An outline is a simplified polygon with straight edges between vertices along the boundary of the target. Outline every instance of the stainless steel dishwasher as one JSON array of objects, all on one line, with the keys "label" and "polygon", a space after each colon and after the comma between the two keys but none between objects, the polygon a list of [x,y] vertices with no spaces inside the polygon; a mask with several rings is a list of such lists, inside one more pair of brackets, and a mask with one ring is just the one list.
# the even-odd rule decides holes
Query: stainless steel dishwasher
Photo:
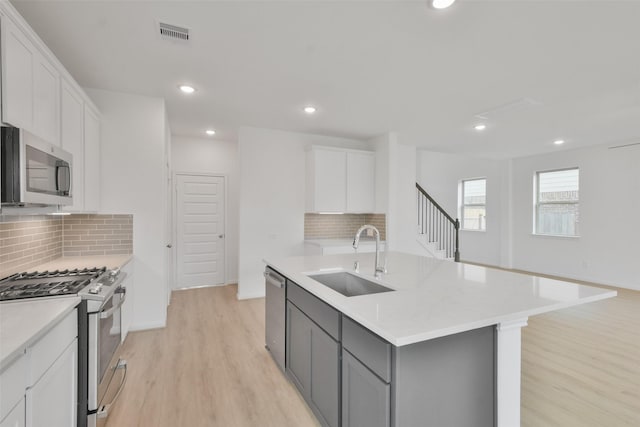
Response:
[{"label": "stainless steel dishwasher", "polygon": [[286,279],[271,268],[267,267],[264,273],[266,285],[265,312],[265,334],[266,348],[271,354],[276,363],[283,372],[285,371],[285,318],[286,296]]}]

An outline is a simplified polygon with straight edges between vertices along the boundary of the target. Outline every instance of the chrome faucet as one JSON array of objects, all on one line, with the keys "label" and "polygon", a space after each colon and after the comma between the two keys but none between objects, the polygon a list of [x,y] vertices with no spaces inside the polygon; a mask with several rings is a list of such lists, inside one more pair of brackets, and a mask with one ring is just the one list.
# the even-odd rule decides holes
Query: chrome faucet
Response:
[{"label": "chrome faucet", "polygon": [[364,225],[360,227],[355,236],[353,243],[353,248],[357,250],[359,244],[360,236],[363,231],[368,229],[374,231],[376,240],[375,263],[375,271],[374,276],[379,279],[384,272],[385,274],[385,268],[379,265],[379,256],[380,238],[380,234],[377,228],[372,225]]}]

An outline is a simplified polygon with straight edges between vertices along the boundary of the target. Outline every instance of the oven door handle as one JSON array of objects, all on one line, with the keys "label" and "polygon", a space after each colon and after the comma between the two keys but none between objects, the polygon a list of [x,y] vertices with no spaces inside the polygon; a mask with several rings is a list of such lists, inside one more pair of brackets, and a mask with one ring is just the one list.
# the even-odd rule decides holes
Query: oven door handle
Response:
[{"label": "oven door handle", "polygon": [[119,396],[125,384],[127,377],[127,360],[119,360],[115,370],[124,369],[123,376],[121,382],[117,391],[111,402],[105,405],[98,409],[97,414],[97,418],[104,418],[108,417],[111,406],[115,403]]},{"label": "oven door handle", "polygon": [[105,311],[100,312],[100,319],[106,319],[112,316],[116,311],[120,309],[126,299],[126,289],[124,286],[120,286],[116,292],[122,294],[122,298],[121,296],[119,303],[115,306]]}]

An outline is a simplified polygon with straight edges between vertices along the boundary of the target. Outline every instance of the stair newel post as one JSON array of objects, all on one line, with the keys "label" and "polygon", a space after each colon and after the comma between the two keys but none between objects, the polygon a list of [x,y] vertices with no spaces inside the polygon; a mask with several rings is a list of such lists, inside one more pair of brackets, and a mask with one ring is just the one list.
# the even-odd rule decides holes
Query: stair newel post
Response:
[{"label": "stair newel post", "polygon": [[458,218],[456,218],[455,223],[455,251],[454,258],[455,262],[459,262],[460,260],[459,245],[459,233],[460,223]]}]

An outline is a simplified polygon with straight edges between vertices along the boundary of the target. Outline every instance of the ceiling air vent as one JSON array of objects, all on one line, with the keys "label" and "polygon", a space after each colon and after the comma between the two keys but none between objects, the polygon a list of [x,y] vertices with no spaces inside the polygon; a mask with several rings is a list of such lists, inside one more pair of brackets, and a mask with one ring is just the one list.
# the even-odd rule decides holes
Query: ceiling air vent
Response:
[{"label": "ceiling air vent", "polygon": [[189,40],[189,29],[181,27],[160,22],[159,25],[159,29],[161,37],[172,40],[187,41]]}]

